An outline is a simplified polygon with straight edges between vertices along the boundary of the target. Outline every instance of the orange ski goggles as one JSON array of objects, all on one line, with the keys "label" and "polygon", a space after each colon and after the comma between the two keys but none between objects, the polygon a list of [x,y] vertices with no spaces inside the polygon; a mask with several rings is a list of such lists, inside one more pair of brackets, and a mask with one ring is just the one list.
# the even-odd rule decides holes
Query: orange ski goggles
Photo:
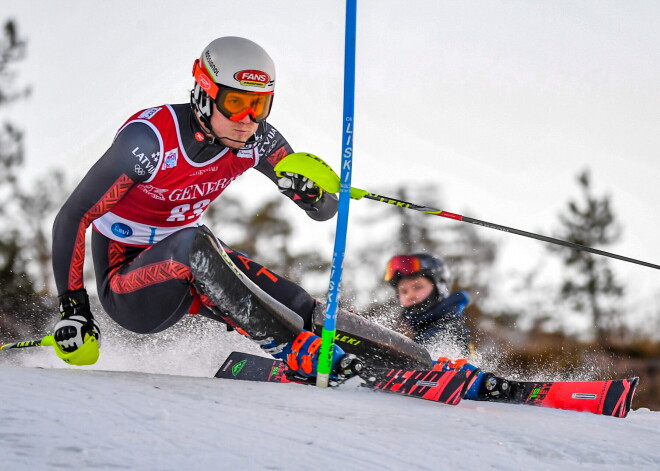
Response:
[{"label": "orange ski goggles", "polygon": [[400,255],[391,258],[387,264],[383,281],[390,282],[397,277],[407,276],[412,275],[430,267],[425,267],[425,260],[416,256],[404,255]]},{"label": "orange ski goggles", "polygon": [[249,115],[251,120],[255,122],[260,122],[266,119],[270,113],[271,109],[274,92],[251,92],[219,85],[212,80],[200,64],[200,60],[196,60],[194,65],[193,72],[195,79],[200,86],[213,100],[218,110],[224,116],[233,121],[239,121]]},{"label": "orange ski goggles", "polygon": [[273,92],[260,93],[256,92],[249,92],[225,87],[221,87],[215,101],[216,106],[221,113],[230,120],[239,121],[248,115],[255,122],[260,122],[266,119],[270,112],[273,96]]}]

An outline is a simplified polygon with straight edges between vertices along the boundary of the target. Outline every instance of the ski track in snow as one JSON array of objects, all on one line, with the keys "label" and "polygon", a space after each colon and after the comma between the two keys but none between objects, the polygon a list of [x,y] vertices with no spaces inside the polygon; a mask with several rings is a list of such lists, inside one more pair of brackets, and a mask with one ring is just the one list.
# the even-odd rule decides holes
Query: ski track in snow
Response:
[{"label": "ski track in snow", "polygon": [[463,401],[456,407],[362,389],[356,379],[336,389],[324,390],[299,385],[256,383],[187,376],[61,368],[40,368],[0,364],[0,450],[4,469],[50,469],[167,470],[198,469],[249,470],[406,470],[519,470],[658,470],[660,453],[657,449],[660,427],[660,413],[643,409],[632,411],[625,420],[589,414],[524,406]]}]

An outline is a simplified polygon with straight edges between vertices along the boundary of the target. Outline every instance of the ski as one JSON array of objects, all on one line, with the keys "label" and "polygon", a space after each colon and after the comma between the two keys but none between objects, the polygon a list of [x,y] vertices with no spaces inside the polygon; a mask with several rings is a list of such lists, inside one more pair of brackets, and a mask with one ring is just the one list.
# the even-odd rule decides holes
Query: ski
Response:
[{"label": "ski", "polygon": [[296,381],[291,374],[285,374],[290,370],[284,362],[273,358],[268,358],[252,354],[234,351],[227,358],[215,375],[216,378],[263,382],[287,383],[304,381]]},{"label": "ski", "polygon": [[[470,383],[466,371],[447,371],[443,372],[426,370],[384,369],[370,372],[364,378],[364,386],[374,390],[378,390],[432,401],[452,405],[458,404]],[[281,361],[241,352],[232,352],[225,361],[216,374],[216,378],[266,382],[312,384],[307,379],[297,376]]]},{"label": "ski", "polygon": [[[497,398],[488,398],[483,401],[535,406],[591,413],[622,418],[626,417],[630,410],[633,397],[639,381],[638,376],[625,379],[594,381],[567,381],[525,382],[508,380],[508,395]],[[450,404],[457,404],[471,383],[471,379],[466,378],[464,372],[442,372],[418,370],[392,369],[383,369],[363,375],[365,386],[375,390],[380,390]],[[214,376],[220,378],[267,382],[309,384],[305,379],[295,376],[283,361],[240,352],[232,352]]]},{"label": "ski", "polygon": [[491,400],[497,402],[528,405],[592,413],[622,418],[626,417],[631,408],[632,400],[639,381],[638,376],[625,379],[595,381],[539,382],[529,382],[509,381],[509,391],[508,396]]},{"label": "ski", "polygon": [[405,370],[401,369],[386,369],[379,372],[371,372],[365,378],[366,383],[362,385],[375,390],[380,390],[452,405],[458,404],[474,379],[476,379],[476,375],[469,375],[464,371]]}]

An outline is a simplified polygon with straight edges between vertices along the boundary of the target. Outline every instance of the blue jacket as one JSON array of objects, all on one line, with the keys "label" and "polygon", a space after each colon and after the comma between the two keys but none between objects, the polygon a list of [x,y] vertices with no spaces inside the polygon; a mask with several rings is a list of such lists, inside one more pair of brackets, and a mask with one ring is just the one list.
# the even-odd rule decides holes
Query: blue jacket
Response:
[{"label": "blue jacket", "polygon": [[462,320],[463,311],[469,302],[468,294],[464,291],[458,291],[451,294],[426,311],[418,314],[408,311],[404,311],[403,316],[410,327],[414,330],[415,334],[414,340],[419,343],[423,343],[432,339],[438,334],[450,331],[460,337],[464,337],[467,343],[467,336],[469,332],[463,325]]}]

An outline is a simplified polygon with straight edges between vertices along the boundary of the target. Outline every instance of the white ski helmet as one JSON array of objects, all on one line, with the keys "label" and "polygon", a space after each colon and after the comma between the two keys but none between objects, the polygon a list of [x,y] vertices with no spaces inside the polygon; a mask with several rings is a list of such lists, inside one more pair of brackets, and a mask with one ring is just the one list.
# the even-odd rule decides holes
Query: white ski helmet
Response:
[{"label": "white ski helmet", "polygon": [[[260,112],[251,111],[251,118],[255,121],[262,121],[269,115],[275,87],[275,67],[272,59],[264,49],[253,41],[240,37],[229,36],[215,39],[204,49],[199,59],[195,61],[193,68],[193,75],[195,79],[194,87],[191,93],[191,103],[198,118],[208,126],[213,110],[213,103],[221,98],[221,94],[231,90],[236,91],[249,92],[261,95]],[[233,114],[218,107],[219,111],[228,118]]]}]

